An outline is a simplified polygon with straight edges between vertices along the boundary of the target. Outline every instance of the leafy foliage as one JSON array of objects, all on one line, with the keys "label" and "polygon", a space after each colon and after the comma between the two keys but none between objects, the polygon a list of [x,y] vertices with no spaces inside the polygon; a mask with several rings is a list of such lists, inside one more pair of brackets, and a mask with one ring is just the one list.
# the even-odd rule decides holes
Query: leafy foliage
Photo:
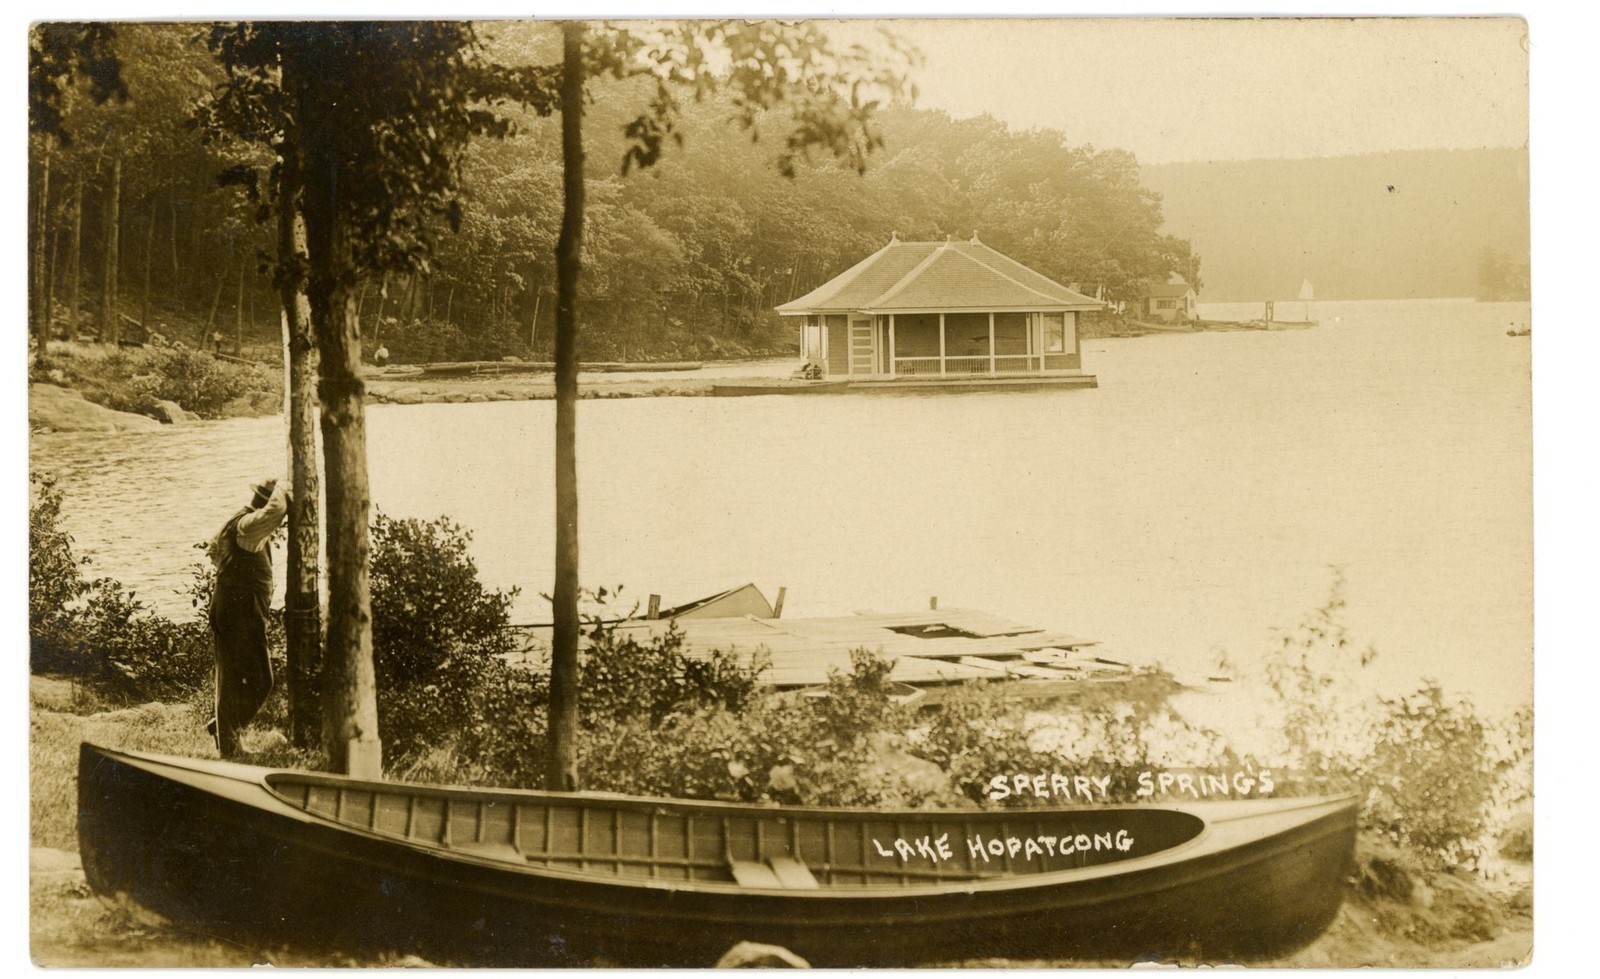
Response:
[{"label": "leafy foliage", "polygon": [[476,565],[469,552],[471,532],[444,517],[431,521],[391,517],[377,512],[371,527],[372,552],[371,577],[374,651],[380,685],[400,689],[428,677],[443,664],[458,657],[494,658],[512,651],[508,613],[517,591],[491,592],[479,582]]},{"label": "leafy foliage", "polygon": [[29,37],[29,110],[30,132],[58,137],[63,143],[70,143],[70,134],[63,123],[63,89],[78,78],[87,79],[90,98],[98,105],[113,99],[126,101],[129,92],[122,79],[120,62],[113,49],[114,27],[105,23],[55,23],[33,24]]},{"label": "leafy foliage", "polygon": [[54,477],[47,473],[30,472],[29,541],[29,618],[31,667],[34,672],[62,671],[72,663],[72,605],[90,588],[81,569],[88,561],[73,554],[72,538],[60,525],[62,498]]},{"label": "leafy foliage", "polygon": [[1381,698],[1383,720],[1379,728],[1368,777],[1372,790],[1364,817],[1367,824],[1400,845],[1422,852],[1432,863],[1448,866],[1473,866],[1484,856],[1488,804],[1497,774],[1488,749],[1489,729],[1467,700],[1448,700],[1437,683],[1428,683],[1409,695]]},{"label": "leafy foliage", "polygon": [[[89,561],[73,556],[70,536],[59,527],[62,498],[53,478],[44,473],[30,476],[34,497],[30,504],[30,663],[32,672],[64,674],[86,682],[101,696],[115,702],[142,702],[150,700],[183,700],[208,680],[212,663],[210,631],[203,619],[178,623],[153,613],[118,582],[109,578],[85,579],[82,569]],[[201,571],[195,580],[196,605],[203,608],[209,595],[209,576]]]},{"label": "leafy foliage", "polygon": [[581,666],[580,687],[583,691],[583,716],[590,725],[636,715],[657,726],[670,714],[701,709],[720,709],[738,713],[757,696],[766,662],[760,655],[748,660],[717,649],[703,655],[691,655],[685,648],[683,635],[674,625],[664,634],[645,641],[597,620],[591,623],[590,638]]},{"label": "leafy foliage", "polygon": [[169,400],[205,418],[226,418],[237,399],[249,397],[282,406],[282,373],[260,366],[229,363],[198,351],[177,347],[147,347],[131,349],[115,349],[81,355],[69,349],[58,351],[50,364],[64,383],[83,392],[88,400],[112,409],[160,417],[155,402]]},{"label": "leafy foliage", "polygon": [[1436,682],[1427,681],[1414,691],[1397,695],[1371,693],[1361,673],[1377,656],[1371,647],[1359,648],[1350,638],[1344,615],[1343,577],[1336,573],[1327,602],[1282,636],[1264,659],[1265,684],[1271,696],[1269,725],[1280,737],[1265,753],[1263,763],[1304,774],[1311,783],[1329,787],[1359,787],[1365,794],[1362,825],[1407,849],[1431,868],[1477,869],[1489,851],[1495,822],[1504,822],[1531,794],[1531,712],[1520,711],[1505,723],[1492,722],[1466,697],[1449,697]]}]

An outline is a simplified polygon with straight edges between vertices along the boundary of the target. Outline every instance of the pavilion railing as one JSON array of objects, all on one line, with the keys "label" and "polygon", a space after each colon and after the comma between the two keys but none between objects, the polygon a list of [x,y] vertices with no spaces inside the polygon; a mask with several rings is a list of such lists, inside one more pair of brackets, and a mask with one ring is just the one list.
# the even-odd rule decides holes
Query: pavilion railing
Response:
[{"label": "pavilion railing", "polygon": [[996,374],[1010,374],[1036,372],[1040,370],[1040,357],[1036,355],[998,355],[991,357],[984,355],[980,356],[946,357],[898,357],[894,359],[895,375],[900,376],[966,376]]}]

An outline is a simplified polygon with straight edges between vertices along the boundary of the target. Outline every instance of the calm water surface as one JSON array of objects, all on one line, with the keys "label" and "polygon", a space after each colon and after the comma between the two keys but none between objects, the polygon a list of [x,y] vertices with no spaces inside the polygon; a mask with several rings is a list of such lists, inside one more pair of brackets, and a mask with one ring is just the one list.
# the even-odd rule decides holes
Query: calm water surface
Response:
[{"label": "calm water surface", "polygon": [[[1354,637],[1378,646],[1380,677],[1399,684],[1427,674],[1494,706],[1531,700],[1532,586],[1530,343],[1505,331],[1528,321],[1528,305],[1419,301],[1311,303],[1316,329],[1268,333],[1216,333],[1086,341],[1084,368],[1099,375],[1098,390],[961,395],[642,399],[582,402],[579,419],[583,580],[678,602],[748,581],[788,589],[786,616],[923,608],[930,597],[1093,638],[1132,658],[1197,669],[1219,650],[1246,661],[1327,595],[1335,567],[1343,569]],[[61,433],[32,439],[32,466],[61,476],[68,527],[97,572],[122,579],[153,605],[180,612],[194,549],[245,498],[249,479],[285,468],[281,418],[220,422],[111,437]],[[482,576],[494,587],[521,586],[517,617],[544,621],[553,549],[553,402],[371,407],[368,418],[374,502],[392,516],[450,516],[471,529]],[[1205,316],[1258,315],[1258,307],[1210,307]]]}]

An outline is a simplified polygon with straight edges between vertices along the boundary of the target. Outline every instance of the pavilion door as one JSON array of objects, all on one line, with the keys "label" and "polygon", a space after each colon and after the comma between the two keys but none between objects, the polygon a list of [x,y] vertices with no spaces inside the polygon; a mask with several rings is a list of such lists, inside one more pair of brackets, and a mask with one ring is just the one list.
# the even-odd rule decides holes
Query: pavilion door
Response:
[{"label": "pavilion door", "polygon": [[851,375],[864,374],[871,375],[875,368],[875,349],[874,336],[871,319],[866,317],[851,317],[849,323],[850,345],[850,362],[849,371]]}]

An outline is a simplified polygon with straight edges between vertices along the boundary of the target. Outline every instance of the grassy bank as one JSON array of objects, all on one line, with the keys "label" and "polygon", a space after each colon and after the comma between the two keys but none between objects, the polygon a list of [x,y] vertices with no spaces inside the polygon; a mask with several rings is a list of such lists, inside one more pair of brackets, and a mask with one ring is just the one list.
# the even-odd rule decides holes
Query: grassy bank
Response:
[{"label": "grassy bank", "polygon": [[[89,401],[115,411],[129,412],[165,421],[181,421],[188,417],[210,419],[271,415],[282,409],[282,371],[275,365],[237,363],[185,347],[169,346],[119,347],[77,342],[53,342],[44,364],[30,370],[30,381],[50,383],[78,391]],[[174,419],[169,405],[176,405],[186,415]]]},{"label": "grassy bank", "polygon": [[[32,682],[31,768],[33,856],[30,893],[33,960],[45,966],[240,967],[264,961],[283,966],[396,966],[428,964],[411,959],[363,960],[284,947],[250,948],[187,932],[134,907],[104,902],[90,893],[76,858],[76,755],[82,739],[117,748],[205,756],[213,750],[201,727],[201,710],[190,704],[152,704],[104,710],[67,680],[36,676]],[[1526,880],[1532,870],[1525,865],[1511,880],[1491,888],[1472,876],[1427,871],[1383,841],[1364,835],[1359,845],[1359,871],[1351,882],[1345,906],[1330,929],[1313,944],[1288,957],[1264,964],[1299,967],[1489,967],[1523,960],[1531,947],[1531,917]],[[271,730],[255,729],[245,740],[255,760],[267,762],[283,753],[280,738]],[[1008,967],[1073,965],[1061,962],[988,961],[963,964]]]}]

